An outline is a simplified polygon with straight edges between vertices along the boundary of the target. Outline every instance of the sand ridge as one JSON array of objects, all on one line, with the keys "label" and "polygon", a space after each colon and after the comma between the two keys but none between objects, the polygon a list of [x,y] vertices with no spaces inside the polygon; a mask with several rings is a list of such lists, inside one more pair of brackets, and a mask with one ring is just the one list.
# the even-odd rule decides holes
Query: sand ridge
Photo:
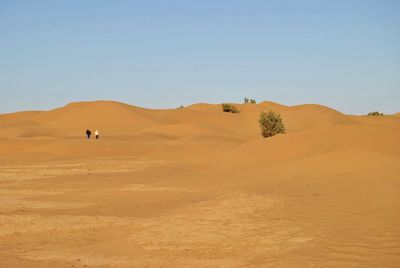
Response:
[{"label": "sand ridge", "polygon": [[[237,104],[240,114],[223,113],[220,104],[194,104],[181,109],[147,109],[112,101],[74,103],[49,111],[22,112],[0,115],[0,261],[0,266],[19,267],[295,267],[397,267],[400,262],[400,118],[398,114],[376,117],[347,115],[327,107],[314,104],[287,106],[271,102],[255,104]],[[257,122],[260,111],[279,111],[286,125],[287,133],[262,140]],[[84,132],[87,128],[100,130],[100,140],[85,139]]]}]

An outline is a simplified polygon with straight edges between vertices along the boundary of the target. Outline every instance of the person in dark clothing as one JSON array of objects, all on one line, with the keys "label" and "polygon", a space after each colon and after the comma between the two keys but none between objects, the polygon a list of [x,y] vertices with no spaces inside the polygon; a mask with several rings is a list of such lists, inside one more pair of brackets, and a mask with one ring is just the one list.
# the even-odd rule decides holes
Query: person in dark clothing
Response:
[{"label": "person in dark clothing", "polygon": [[90,139],[90,137],[92,133],[88,128],[86,131],[87,138]]}]

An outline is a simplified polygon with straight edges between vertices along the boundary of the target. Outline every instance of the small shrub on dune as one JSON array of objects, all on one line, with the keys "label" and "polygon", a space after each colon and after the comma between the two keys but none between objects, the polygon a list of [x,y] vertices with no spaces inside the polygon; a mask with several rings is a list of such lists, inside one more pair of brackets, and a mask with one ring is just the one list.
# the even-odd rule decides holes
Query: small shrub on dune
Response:
[{"label": "small shrub on dune", "polygon": [[366,115],[368,116],[383,116],[384,114],[377,111],[373,111],[375,112],[371,112]]},{"label": "small shrub on dune", "polygon": [[238,113],[240,112],[235,106],[231,104],[223,103],[222,106],[223,111],[226,112],[234,113]]},{"label": "small shrub on dune", "polygon": [[275,135],[280,133],[284,134],[286,131],[281,117],[280,114],[276,113],[272,111],[267,112],[269,113],[261,112],[259,119],[259,125],[261,129],[261,133],[264,138],[271,137]]},{"label": "small shrub on dune", "polygon": [[244,103],[247,104],[247,103],[256,104],[256,100],[255,99],[251,99],[250,97],[250,99],[246,97],[244,99]]}]

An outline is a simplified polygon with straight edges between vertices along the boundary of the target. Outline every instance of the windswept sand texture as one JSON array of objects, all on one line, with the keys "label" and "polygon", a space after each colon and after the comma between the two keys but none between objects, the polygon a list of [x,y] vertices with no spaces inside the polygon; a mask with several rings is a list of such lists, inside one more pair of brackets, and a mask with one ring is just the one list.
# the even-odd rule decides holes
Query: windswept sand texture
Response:
[{"label": "windswept sand texture", "polygon": [[[181,109],[163,110],[150,110],[115,102],[100,101],[75,103],[47,112],[25,112],[0,115],[0,267],[291,267],[400,267],[400,115],[372,117],[349,116],[323,106],[315,105],[285,106],[268,102],[240,105],[241,114],[222,113],[220,105],[198,104]],[[288,133],[267,139],[261,139],[257,122],[259,112],[273,110],[281,113]],[[83,137],[87,128],[100,130],[102,138],[88,140]]]}]

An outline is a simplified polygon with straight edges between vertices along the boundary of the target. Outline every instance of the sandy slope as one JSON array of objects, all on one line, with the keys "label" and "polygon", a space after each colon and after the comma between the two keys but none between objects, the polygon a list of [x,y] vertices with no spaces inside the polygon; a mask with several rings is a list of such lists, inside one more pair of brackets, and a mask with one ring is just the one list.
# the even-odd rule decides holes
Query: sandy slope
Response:
[{"label": "sandy slope", "polygon": [[[286,106],[270,102],[256,104],[237,105],[241,112],[237,114],[222,113],[220,105],[196,104],[181,109],[153,110],[136,107],[116,102],[99,101],[74,103],[58,109],[42,112],[25,112],[0,115],[0,267],[207,267],[398,267],[400,260],[400,119],[398,115],[378,117],[350,116],[320,105]],[[257,122],[259,112],[273,110],[281,113],[288,133],[268,139],[261,139]],[[101,140],[85,140],[84,131],[88,128],[101,130]]]}]

